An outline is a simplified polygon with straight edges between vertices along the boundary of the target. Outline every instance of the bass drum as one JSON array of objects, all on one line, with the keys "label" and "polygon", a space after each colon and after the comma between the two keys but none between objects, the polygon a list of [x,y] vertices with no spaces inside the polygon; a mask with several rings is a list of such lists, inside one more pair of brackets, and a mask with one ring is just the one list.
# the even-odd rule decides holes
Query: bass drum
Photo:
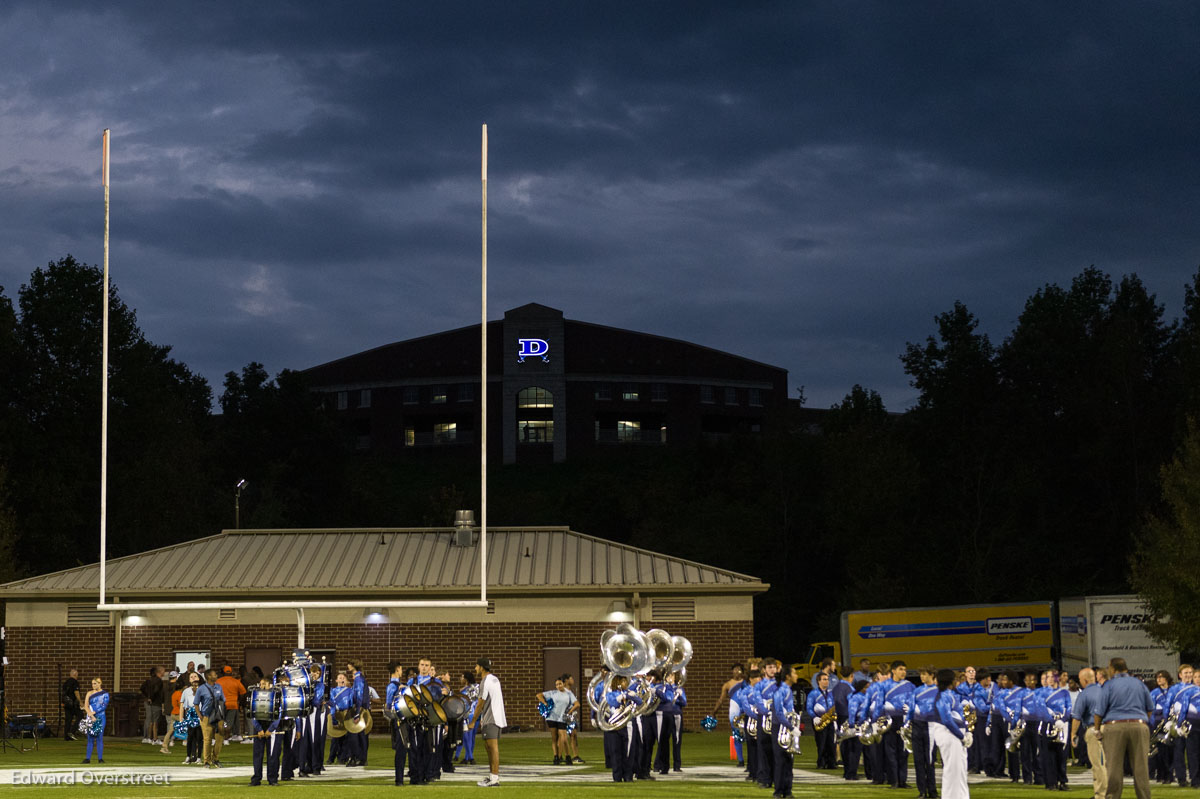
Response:
[{"label": "bass drum", "polygon": [[272,689],[255,689],[250,692],[249,705],[252,717],[261,722],[268,722],[274,720],[278,714],[280,695],[279,691]]},{"label": "bass drum", "polygon": [[466,703],[461,697],[455,696],[448,696],[441,704],[448,722],[455,722],[462,718],[466,712]]},{"label": "bass drum", "polygon": [[302,716],[308,707],[308,700],[305,690],[294,686],[282,686],[280,698],[280,717],[293,719]]}]

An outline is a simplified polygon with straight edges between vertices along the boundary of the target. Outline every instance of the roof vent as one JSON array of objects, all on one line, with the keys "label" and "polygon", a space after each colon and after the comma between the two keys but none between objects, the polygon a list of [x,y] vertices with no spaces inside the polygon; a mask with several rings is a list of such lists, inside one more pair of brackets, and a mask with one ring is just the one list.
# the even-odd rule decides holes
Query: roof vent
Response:
[{"label": "roof vent", "polygon": [[454,520],[455,532],[453,542],[455,546],[468,547],[474,545],[474,536],[472,528],[475,526],[475,516],[473,510],[456,510]]}]

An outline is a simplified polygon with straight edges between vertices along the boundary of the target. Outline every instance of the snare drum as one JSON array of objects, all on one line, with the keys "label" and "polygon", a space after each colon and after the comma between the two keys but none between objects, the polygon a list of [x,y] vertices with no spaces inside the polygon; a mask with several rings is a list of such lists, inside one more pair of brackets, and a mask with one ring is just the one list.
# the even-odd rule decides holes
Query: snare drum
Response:
[{"label": "snare drum", "polygon": [[398,691],[394,696],[391,708],[398,718],[404,720],[412,720],[418,718],[420,714],[419,707],[413,699],[402,691]]},{"label": "snare drum", "polygon": [[281,690],[280,703],[280,718],[298,718],[308,709],[308,698],[304,690],[295,686],[283,686]]},{"label": "snare drum", "polygon": [[283,672],[287,675],[291,686],[307,690],[311,690],[311,678],[308,668],[301,666],[288,666],[283,668]]},{"label": "snare drum", "polygon": [[250,699],[249,704],[252,717],[261,722],[268,722],[274,720],[278,714],[280,695],[279,691],[272,689],[255,689],[250,692]]}]

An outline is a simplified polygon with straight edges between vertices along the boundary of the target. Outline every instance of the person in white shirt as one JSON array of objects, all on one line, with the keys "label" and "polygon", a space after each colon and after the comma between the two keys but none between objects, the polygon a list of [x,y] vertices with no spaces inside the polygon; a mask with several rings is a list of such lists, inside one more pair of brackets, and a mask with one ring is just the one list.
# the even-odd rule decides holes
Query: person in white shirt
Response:
[{"label": "person in white shirt", "polygon": [[477,783],[481,787],[492,787],[500,784],[499,773],[499,740],[502,729],[507,725],[503,697],[500,682],[492,672],[492,663],[487,657],[478,659],[475,674],[480,684],[478,699],[478,717],[480,721],[480,729],[488,755],[489,767],[489,776]]}]

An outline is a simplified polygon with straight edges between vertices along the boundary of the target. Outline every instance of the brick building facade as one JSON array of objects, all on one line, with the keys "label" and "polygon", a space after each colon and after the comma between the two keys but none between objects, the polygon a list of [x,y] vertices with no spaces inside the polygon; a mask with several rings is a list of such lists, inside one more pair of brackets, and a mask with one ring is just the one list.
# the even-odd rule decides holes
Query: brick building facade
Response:
[{"label": "brick building facade", "polygon": [[[753,646],[753,596],[767,588],[758,579],[595,539],[559,527],[489,532],[495,567],[489,567],[489,608],[389,609],[385,621],[366,621],[373,602],[419,595],[423,598],[470,598],[473,547],[453,547],[448,531],[237,531],[109,562],[111,593],[124,602],[275,598],[286,592],[302,607],[305,599],[353,598],[363,603],[359,609],[318,609],[305,611],[304,643],[312,651],[326,651],[341,668],[350,657],[362,659],[367,679],[382,695],[390,660],[412,663],[424,655],[454,675],[470,669],[479,656],[491,657],[505,691],[510,723],[531,727],[539,722],[533,697],[543,687],[550,652],[578,651],[579,681],[583,686],[600,661],[599,634],[624,619],[644,629],[659,627],[690,639],[695,654],[688,670],[689,705],[683,720],[693,730],[715,702],[730,663],[749,657]],[[96,565],[0,586],[8,637],[7,697],[11,710],[57,717],[58,675],[78,667],[82,683],[100,675],[108,689],[135,693],[152,665],[171,666],[178,651],[208,651],[213,665],[246,664],[249,651],[278,650],[281,656],[297,645],[295,612],[274,610],[153,610],[110,614],[94,611],[98,588]],[[204,562],[203,551],[220,552],[221,570],[192,569],[190,583],[165,590],[154,575],[175,574],[171,562]],[[338,562],[297,575],[309,554],[332,546],[346,555]],[[395,583],[394,563],[409,573],[405,583]],[[274,563],[259,566],[264,542]]]}]

